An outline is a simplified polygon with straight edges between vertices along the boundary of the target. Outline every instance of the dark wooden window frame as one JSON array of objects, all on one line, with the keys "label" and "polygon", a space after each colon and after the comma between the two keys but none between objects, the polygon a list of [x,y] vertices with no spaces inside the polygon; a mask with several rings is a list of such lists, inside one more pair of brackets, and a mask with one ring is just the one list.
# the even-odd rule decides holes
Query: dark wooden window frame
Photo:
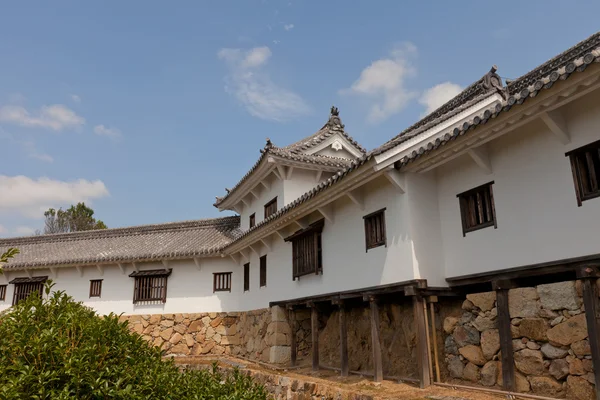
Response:
[{"label": "dark wooden window frame", "polygon": [[103,279],[93,279],[95,280],[90,280],[89,298],[90,297],[101,297],[102,285],[102,283]]},{"label": "dark wooden window frame", "polygon": [[260,265],[259,278],[259,286],[262,287],[266,287],[267,285],[267,255],[262,255],[259,260],[260,262],[259,267]]},{"label": "dark wooden window frame", "polygon": [[231,292],[232,282],[232,272],[221,272],[217,273],[213,273],[213,292]]},{"label": "dark wooden window frame", "polygon": [[5,284],[1,285],[0,286],[0,301],[5,301],[6,299],[7,285]]},{"label": "dark wooden window frame", "polygon": [[317,275],[322,274],[323,270],[322,259],[322,231],[324,224],[324,220],[320,220],[286,238],[285,241],[292,243],[293,271],[293,281],[303,276],[313,274]]},{"label": "dark wooden window frame", "polygon": [[159,269],[155,270],[135,271],[128,276],[135,278],[134,279],[133,303],[155,302],[157,301],[165,303],[167,298],[167,289],[168,279],[173,269]]},{"label": "dark wooden window frame", "polygon": [[265,219],[274,214],[277,212],[277,196],[264,205],[264,219]]},{"label": "dark wooden window frame", "polygon": [[[496,230],[497,226],[497,222],[493,192],[493,187],[494,181],[492,181],[456,195],[459,201],[463,232],[463,238],[467,233],[493,226]],[[480,223],[469,223],[468,218],[471,213],[469,209],[472,206],[476,208],[480,218],[483,219],[484,214],[487,221]],[[480,202],[470,204],[466,204],[472,196],[478,194],[479,192],[483,192],[483,197]],[[487,202],[485,205],[482,203]],[[486,188],[488,192],[486,193]]]},{"label": "dark wooden window frame", "polygon": [[32,292],[37,292],[40,298],[42,297],[43,293],[44,285],[48,277],[44,275],[43,277],[25,278],[16,278],[8,283],[14,284],[14,288],[12,305],[16,304],[20,301],[26,299]]},{"label": "dark wooden window frame", "polygon": [[250,291],[250,263],[246,263],[245,265],[244,263],[244,292],[249,291]]},{"label": "dark wooden window frame", "polygon": [[565,156],[569,157],[570,161],[578,206],[581,207],[583,202],[594,198],[600,197],[600,141],[596,141],[566,153]]},{"label": "dark wooden window frame", "polygon": [[254,227],[256,224],[256,214],[254,213],[249,216],[249,229]]},{"label": "dark wooden window frame", "polygon": [[[384,208],[363,216],[365,233],[365,238],[366,252],[371,249],[382,246],[387,247],[387,239],[385,217],[386,208]],[[377,219],[380,219],[378,227]],[[377,236],[380,236],[379,240],[377,240]],[[372,236],[374,232],[375,237]]]}]

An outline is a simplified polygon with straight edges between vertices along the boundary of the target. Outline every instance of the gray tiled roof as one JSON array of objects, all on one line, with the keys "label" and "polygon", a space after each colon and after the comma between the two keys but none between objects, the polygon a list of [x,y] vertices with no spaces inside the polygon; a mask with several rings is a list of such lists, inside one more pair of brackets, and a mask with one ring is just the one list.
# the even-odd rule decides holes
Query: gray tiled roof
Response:
[{"label": "gray tiled roof", "polygon": [[144,260],[167,259],[212,255],[217,253],[239,234],[239,216],[170,223],[131,227],[71,233],[35,236],[18,238],[0,239],[0,253],[11,247],[17,247],[21,252],[4,267],[8,270],[15,268],[126,262],[131,262]]}]

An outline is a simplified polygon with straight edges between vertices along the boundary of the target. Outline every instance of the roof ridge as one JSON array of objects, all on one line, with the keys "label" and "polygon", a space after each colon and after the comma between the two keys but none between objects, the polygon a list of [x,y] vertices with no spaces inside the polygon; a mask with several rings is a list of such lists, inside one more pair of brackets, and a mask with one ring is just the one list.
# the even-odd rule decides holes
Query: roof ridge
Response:
[{"label": "roof ridge", "polygon": [[181,221],[153,224],[104,229],[74,232],[41,235],[20,237],[4,238],[0,239],[0,246],[11,246],[21,244],[27,244],[41,242],[58,242],[91,239],[97,239],[109,237],[128,236],[134,234],[141,234],[161,231],[191,229],[194,228],[210,228],[220,226],[240,225],[240,216],[232,216]]}]

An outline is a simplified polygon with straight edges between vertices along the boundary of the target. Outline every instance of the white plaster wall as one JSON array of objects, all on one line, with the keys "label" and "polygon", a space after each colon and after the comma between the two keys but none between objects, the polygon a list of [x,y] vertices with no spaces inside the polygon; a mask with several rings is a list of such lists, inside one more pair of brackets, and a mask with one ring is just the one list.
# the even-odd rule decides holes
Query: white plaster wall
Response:
[{"label": "white plaster wall", "polygon": [[[562,145],[541,121],[535,121],[490,143],[488,147],[493,172],[490,176],[483,173],[466,155],[437,169],[439,201],[446,276],[450,277],[496,270],[561,259],[600,253],[600,245],[598,241],[598,222],[600,218],[600,198],[584,201],[582,207],[577,206],[570,163],[564,153],[600,139],[600,93],[594,93],[576,101],[563,109],[571,136],[571,144]],[[490,181],[495,181],[493,188],[498,229],[491,227],[469,233],[463,238],[457,194]]]},{"label": "white plaster wall", "polygon": [[316,171],[294,168],[291,179],[284,181],[284,194],[283,203],[280,204],[280,208],[287,204],[291,203],[316,186],[321,181],[325,180],[327,176],[331,175],[322,174],[319,182],[316,182]]},{"label": "white plaster wall", "polygon": [[260,193],[257,193],[259,198],[257,200],[251,193],[245,199],[250,202],[250,207],[244,206],[241,215],[241,229],[245,230],[249,229],[249,216],[254,212],[256,216],[255,222],[258,223],[264,220],[264,205],[271,201],[274,197],[278,197],[278,208],[282,208],[282,203],[284,196],[284,185],[280,179],[276,178],[274,174],[271,174],[268,181],[270,189],[268,190],[261,185]]}]

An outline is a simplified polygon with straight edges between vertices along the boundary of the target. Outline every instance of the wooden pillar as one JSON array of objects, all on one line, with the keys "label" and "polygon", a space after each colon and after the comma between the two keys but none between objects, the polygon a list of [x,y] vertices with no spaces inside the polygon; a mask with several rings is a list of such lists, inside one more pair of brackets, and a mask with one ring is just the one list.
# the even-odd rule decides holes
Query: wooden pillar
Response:
[{"label": "wooden pillar", "polygon": [[309,303],[309,307],[311,307],[311,326],[312,348],[312,370],[315,371],[319,370],[319,350],[318,335],[319,337],[318,309],[314,303]]},{"label": "wooden pillar", "polygon": [[291,341],[290,345],[291,349],[291,366],[297,366],[297,353],[296,330],[296,325],[295,312],[291,306],[288,310],[288,315],[289,323],[291,331]]},{"label": "wooden pillar", "polygon": [[497,281],[492,283],[496,292],[497,306],[497,323],[499,334],[501,353],[501,358],[503,385],[504,390],[512,392],[516,391],[515,380],[514,353],[513,352],[511,326],[511,320],[509,310],[509,289],[513,286],[511,283],[503,281]]},{"label": "wooden pillar", "polygon": [[596,282],[600,275],[597,267],[582,267],[578,272],[578,276],[582,281],[583,297],[588,331],[588,335],[592,356],[594,373],[596,385],[595,386],[596,398],[600,400],[600,318],[599,314],[600,310],[599,297],[598,288]]},{"label": "wooden pillar", "polygon": [[415,328],[417,344],[417,360],[420,383],[420,388],[425,388],[431,386],[430,363],[429,350],[427,346],[428,341],[425,316],[425,301],[421,296],[417,295],[413,288],[411,287],[412,290],[405,290],[405,294],[414,293],[412,294],[413,302],[413,312],[415,323]]},{"label": "wooden pillar", "polygon": [[374,379],[375,382],[381,382],[383,378],[382,356],[381,352],[380,329],[379,307],[376,298],[373,296],[369,296],[368,301],[369,299],[371,314],[371,329],[372,345],[373,357]]},{"label": "wooden pillar", "polygon": [[343,300],[334,300],[332,303],[338,305],[339,309],[340,340],[340,352],[341,374],[342,377],[347,377],[349,374],[348,349],[347,340],[347,328],[346,309]]}]

